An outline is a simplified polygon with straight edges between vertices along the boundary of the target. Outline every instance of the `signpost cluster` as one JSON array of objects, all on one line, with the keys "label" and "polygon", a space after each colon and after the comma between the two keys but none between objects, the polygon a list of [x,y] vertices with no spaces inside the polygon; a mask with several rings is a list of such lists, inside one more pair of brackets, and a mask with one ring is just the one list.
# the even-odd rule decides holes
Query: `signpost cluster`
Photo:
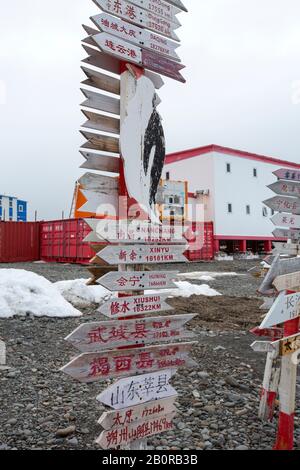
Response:
[{"label": "signpost cluster", "polygon": [[[104,382],[110,379],[118,379],[96,398],[109,409],[98,419],[103,431],[96,441],[103,449],[118,448],[144,448],[148,437],[170,430],[176,413],[175,401],[177,394],[170,382],[179,367],[193,367],[197,364],[188,356],[193,346],[193,334],[183,328],[195,315],[174,315],[162,289],[176,288],[177,271],[146,270],[145,265],[186,262],[186,238],[177,235],[175,226],[161,225],[157,208],[159,188],[165,157],[165,138],[160,116],[157,110],[160,100],[156,91],[164,85],[160,74],[181,82],[186,82],[180,72],[184,68],[176,51],[180,41],[175,31],[180,25],[177,15],[186,9],[180,0],[93,0],[102,12],[90,18],[98,30],[84,25],[86,36],[83,46],[88,55],[82,68],[86,77],[84,81],[82,111],[86,119],[81,132],[87,141],[82,146],[81,153],[85,160],[81,168],[109,173],[114,176],[86,173],[79,181],[85,202],[80,210],[94,215],[86,220],[91,230],[85,241],[90,243],[96,254],[91,269],[94,280],[116,295],[99,307],[99,313],[108,319],[81,325],[65,339],[81,352],[62,368],[63,372],[84,383]],[[112,269],[101,277],[103,265]],[[156,293],[146,293],[150,289]]]},{"label": "signpost cluster", "polygon": [[269,270],[263,280],[259,290],[260,294],[272,297],[273,301],[268,312],[259,328],[262,336],[269,336],[272,341],[255,341],[252,346],[253,350],[267,352],[267,358],[259,414],[262,419],[272,421],[277,397],[279,401],[279,415],[277,437],[274,449],[279,450],[292,450],[294,443],[294,423],[298,356],[300,349],[299,319],[300,315],[300,256],[300,243],[300,210],[300,172],[286,169],[280,169],[274,173],[279,180],[268,187],[278,195],[264,202],[267,206],[278,212],[270,219],[277,227],[273,233],[275,237],[289,239],[284,243],[274,243],[275,248],[272,252],[275,256]]}]

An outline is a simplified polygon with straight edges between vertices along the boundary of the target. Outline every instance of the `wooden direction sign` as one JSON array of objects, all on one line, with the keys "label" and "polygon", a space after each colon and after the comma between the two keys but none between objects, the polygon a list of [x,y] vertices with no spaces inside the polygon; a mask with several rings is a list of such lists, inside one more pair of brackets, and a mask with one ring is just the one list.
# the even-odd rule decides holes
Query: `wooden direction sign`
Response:
[{"label": "wooden direction sign", "polygon": [[185,83],[186,81],[180,72],[185,66],[153,52],[134,45],[128,42],[106,33],[100,33],[94,38],[101,50],[107,54],[117,57],[122,60],[136,64],[154,72],[161,74],[181,82]]},{"label": "wooden direction sign", "polygon": [[168,3],[175,6],[181,10],[185,12],[188,12],[187,8],[185,7],[181,1],[182,0],[164,0],[166,4],[167,3]]},{"label": "wooden direction sign", "polygon": [[296,256],[300,254],[300,245],[296,243],[286,243],[274,242],[273,244],[274,246],[273,253],[276,254],[295,256]]},{"label": "wooden direction sign", "polygon": [[300,215],[293,215],[286,213],[276,213],[271,219],[272,223],[277,226],[279,227],[300,228]]},{"label": "wooden direction sign", "polygon": [[289,197],[283,196],[275,196],[267,200],[263,201],[264,204],[273,210],[276,211],[294,214],[300,214],[300,199],[296,198]]},{"label": "wooden direction sign", "polygon": [[129,376],[135,374],[139,374],[148,373],[170,368],[187,367],[194,367],[198,364],[188,356],[191,349],[197,343],[191,342],[187,343],[173,343],[166,345],[158,345],[141,348],[121,350],[112,350],[95,353],[84,353],[70,361],[68,364],[61,368],[61,371],[81,382],[88,383],[98,381],[105,381],[110,378]]},{"label": "wooden direction sign", "polygon": [[87,99],[80,105],[86,107],[87,107],[113,114],[120,115],[120,100],[116,98],[105,95],[98,93],[85,89],[81,89],[82,92]]},{"label": "wooden direction sign", "polygon": [[131,406],[117,411],[110,411],[103,413],[98,422],[105,430],[108,430],[131,424],[135,422],[147,419],[157,418],[177,411],[174,404],[177,396],[173,397],[165,398],[164,399],[152,401],[145,404],[140,404],[135,406]]},{"label": "wooden direction sign", "polygon": [[112,216],[117,213],[118,203],[118,191],[113,189],[106,190],[104,189],[102,190],[100,189],[96,191],[94,190],[81,190],[81,192],[84,196],[87,201],[79,208],[80,211],[87,212],[94,214],[97,214],[97,216],[105,216],[107,215]]},{"label": "wooden direction sign", "polygon": [[81,110],[87,119],[87,121],[81,126],[83,127],[93,129],[97,131],[115,134],[120,134],[120,120],[112,117],[94,113],[86,110]]},{"label": "wooden direction sign", "polygon": [[279,355],[282,356],[286,356],[292,354],[300,349],[300,335],[299,333],[292,336],[285,338],[284,338],[278,342],[280,346],[279,347]]},{"label": "wooden direction sign", "polygon": [[172,6],[167,2],[163,0],[130,0],[130,2],[150,12],[167,20],[175,23],[180,24],[176,16],[179,12],[180,14],[182,10],[175,6]]},{"label": "wooden direction sign", "polygon": [[97,396],[97,400],[105,405],[117,410],[149,402],[155,400],[159,400],[164,398],[177,397],[177,391],[168,383],[172,377],[176,372],[176,369],[169,369],[128,378],[124,378],[119,380],[107,388],[100,394]]},{"label": "wooden direction sign", "polygon": [[86,161],[79,168],[94,170],[109,172],[114,173],[119,173],[120,163],[120,158],[88,152],[80,151],[81,155],[85,158]]},{"label": "wooden direction sign", "polygon": [[272,173],[280,180],[296,181],[300,181],[300,172],[299,170],[285,169],[279,169]]},{"label": "wooden direction sign", "polygon": [[147,294],[140,296],[136,296],[110,300],[99,307],[99,312],[109,318],[118,318],[126,316],[132,316],[136,315],[158,313],[158,312],[174,310],[171,306],[166,303],[167,297],[168,299],[168,294],[158,294],[148,295]]},{"label": "wooden direction sign", "polygon": [[150,317],[142,319],[134,319],[119,321],[118,319],[110,321],[96,322],[81,324],[78,328],[64,339],[82,352],[98,352],[110,348],[116,348],[126,346],[130,346],[165,342],[184,339],[185,340],[194,338],[193,334],[182,327],[196,316],[192,314],[182,315],[156,317]]},{"label": "wooden direction sign", "polygon": [[273,284],[278,292],[285,290],[295,290],[296,288],[300,288],[300,271],[296,272],[294,272],[276,277],[274,281],[273,280]]},{"label": "wooden direction sign", "polygon": [[270,189],[277,194],[280,195],[299,197],[300,199],[300,179],[299,182],[292,182],[282,181],[280,180],[268,186],[269,190]]},{"label": "wooden direction sign", "polygon": [[119,291],[123,292],[130,291],[135,291],[151,289],[162,289],[177,288],[177,286],[174,282],[179,272],[177,271],[145,271],[147,272],[139,271],[131,271],[127,272],[112,272],[108,273],[99,280],[99,284],[113,292]]},{"label": "wooden direction sign", "polygon": [[251,344],[251,347],[254,352],[267,353],[271,353],[276,351],[276,348],[274,348],[273,343],[269,341],[256,341]]},{"label": "wooden direction sign", "polygon": [[120,79],[96,71],[82,66],[81,68],[87,77],[87,79],[82,82],[82,84],[103,90],[109,92],[113,94],[120,95]]},{"label": "wooden direction sign", "polygon": [[300,230],[292,229],[278,229],[280,228],[276,229],[272,232],[275,238],[283,238],[290,239],[293,241],[300,241]]},{"label": "wooden direction sign", "polygon": [[276,299],[272,306],[271,306],[270,310],[263,321],[260,326],[261,329],[271,327],[280,324],[298,317],[300,314],[300,292],[289,295],[285,295],[285,292],[282,292]]},{"label": "wooden direction sign", "polygon": [[132,442],[165,432],[173,429],[173,420],[176,414],[177,413],[173,413],[157,418],[151,418],[147,420],[144,420],[120,427],[114,430],[108,431],[103,431],[99,437],[95,442],[103,449],[107,449],[116,448],[120,446],[125,446]]},{"label": "wooden direction sign", "polygon": [[100,175],[93,173],[86,173],[81,177],[79,178],[78,182],[83,189],[96,191],[100,192],[104,191],[105,192],[118,190],[118,178]]},{"label": "wooden direction sign", "polygon": [[109,13],[126,21],[148,29],[164,36],[166,36],[176,41],[180,40],[174,31],[181,26],[178,20],[175,22],[166,20],[155,14],[130,3],[125,0],[118,0],[118,2],[113,2],[109,0],[93,0],[104,12]]},{"label": "wooden direction sign", "polygon": [[262,310],[269,310],[272,306],[274,304],[275,298],[271,297],[266,297],[265,296],[264,301],[263,305],[259,308]]},{"label": "wooden direction sign", "polygon": [[300,258],[280,259],[280,255],[277,255],[265,277],[258,291],[260,293],[264,295],[274,294],[273,282],[277,276],[283,275],[300,271]]},{"label": "wooden direction sign", "polygon": [[[102,32],[111,34],[143,48],[151,50],[157,53],[168,57],[179,62],[179,57],[175,51],[179,46],[179,44],[157,34],[138,27],[133,25],[127,24],[122,21],[105,13],[103,13],[90,18],[98,27]],[[98,32],[97,35],[93,35],[92,40],[98,44],[97,40]]]},{"label": "wooden direction sign", "polygon": [[80,131],[87,140],[87,142],[81,146],[81,149],[88,149],[107,152],[112,153],[119,153],[120,148],[119,147],[119,139],[112,137],[103,135],[99,135],[94,133],[84,131]]},{"label": "wooden direction sign", "polygon": [[124,247],[110,245],[106,247],[96,255],[110,265],[125,263],[128,265],[143,264],[172,263],[187,262],[187,258],[183,254],[187,249],[187,247],[183,245],[142,245],[138,246],[134,245],[129,245]]}]

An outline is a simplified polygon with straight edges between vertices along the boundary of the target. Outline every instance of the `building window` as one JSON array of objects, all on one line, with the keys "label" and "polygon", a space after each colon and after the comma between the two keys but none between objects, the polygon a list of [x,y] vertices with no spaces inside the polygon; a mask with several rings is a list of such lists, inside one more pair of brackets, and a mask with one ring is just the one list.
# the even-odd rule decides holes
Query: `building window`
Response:
[{"label": "building window", "polygon": [[232,204],[230,202],[228,205],[228,213],[231,214],[233,212],[232,208]]},{"label": "building window", "polygon": [[9,200],[9,208],[12,208],[13,206],[13,201],[11,200]]},{"label": "building window", "polygon": [[226,166],[226,171],[227,173],[231,173],[231,164],[227,163]]},{"label": "building window", "polygon": [[253,170],[253,175],[256,179],[257,177],[257,173],[258,175],[257,170],[255,167]]},{"label": "building window", "polygon": [[267,207],[263,207],[262,211],[263,217],[268,217],[268,212]]},{"label": "building window", "polygon": [[170,180],[170,172],[166,172],[166,180]]},{"label": "building window", "polygon": [[21,212],[23,212],[24,211],[24,207],[21,205],[18,206],[18,211]]},{"label": "building window", "polygon": [[251,214],[251,210],[250,205],[246,205],[246,214],[249,215]]}]

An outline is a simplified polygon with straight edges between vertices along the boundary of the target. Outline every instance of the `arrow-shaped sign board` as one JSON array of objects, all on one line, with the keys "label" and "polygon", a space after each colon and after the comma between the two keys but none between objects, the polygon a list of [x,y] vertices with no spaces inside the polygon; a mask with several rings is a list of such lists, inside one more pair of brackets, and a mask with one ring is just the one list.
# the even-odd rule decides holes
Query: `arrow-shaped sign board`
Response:
[{"label": "arrow-shaped sign board", "polygon": [[139,245],[141,246],[129,245],[124,247],[109,245],[97,254],[97,256],[109,264],[112,265],[124,263],[128,265],[141,264],[173,263],[183,262],[187,262],[187,258],[183,254],[187,249],[187,247],[183,245]]},{"label": "arrow-shaped sign board", "polygon": [[300,172],[299,170],[285,169],[279,169],[272,173],[278,178],[281,180],[296,181],[294,182],[300,181]]},{"label": "arrow-shaped sign board", "polygon": [[278,229],[280,228],[276,229],[272,232],[274,236],[274,237],[279,239],[282,238],[290,239],[294,242],[296,241],[300,241],[300,230],[294,229]]},{"label": "arrow-shaped sign board", "polygon": [[266,353],[270,353],[275,351],[276,350],[273,345],[275,343],[273,343],[269,341],[256,341],[251,344],[251,347],[254,352]]},{"label": "arrow-shaped sign board", "polygon": [[80,168],[93,170],[104,171],[114,173],[119,173],[120,163],[120,157],[115,157],[88,152],[81,151],[82,156],[87,160],[82,164]]},{"label": "arrow-shaped sign board", "polygon": [[300,287],[300,272],[298,271],[299,272],[295,272],[288,274],[282,275],[275,278],[276,279],[272,282],[278,292],[280,292],[284,290],[293,290]]},{"label": "arrow-shaped sign board", "polygon": [[264,204],[273,210],[276,211],[294,214],[300,214],[300,199],[291,197],[283,196],[275,196],[267,200],[263,201]]},{"label": "arrow-shaped sign board", "polygon": [[195,361],[188,357],[192,347],[198,343],[190,342],[188,343],[174,343],[163,346],[159,345],[141,348],[121,350],[112,350],[95,353],[84,353],[70,361],[68,364],[61,368],[61,371],[81,382],[88,383],[99,381],[106,381],[107,379],[128,376],[135,374],[140,374],[154,372],[168,368],[187,367],[194,367],[197,365]]},{"label": "arrow-shaped sign board", "polygon": [[169,5],[171,4],[163,0],[159,0],[159,2],[156,0],[130,0],[130,3],[134,3],[133,4],[147,10],[150,13],[152,13],[176,24],[180,24],[176,16],[179,13],[181,13],[181,10],[175,6]]},{"label": "arrow-shaped sign board", "polygon": [[277,226],[280,227],[296,228],[300,228],[300,215],[293,215],[286,213],[276,213],[271,219],[272,223]]},{"label": "arrow-shaped sign board", "polygon": [[95,442],[103,449],[109,449],[116,448],[120,446],[125,446],[132,442],[165,432],[173,429],[173,420],[176,414],[177,413],[173,413],[157,418],[151,418],[147,420],[143,420],[118,428],[113,431],[103,431],[99,437]]},{"label": "arrow-shaped sign board", "polygon": [[110,96],[95,92],[85,89],[80,89],[86,98],[86,100],[80,105],[86,107],[113,114],[118,115],[120,114],[120,100],[116,98]]},{"label": "arrow-shaped sign board", "polygon": [[273,254],[277,254],[295,256],[300,254],[300,246],[299,244],[291,243],[286,243],[274,242],[273,245],[274,245]]},{"label": "arrow-shaped sign board", "polygon": [[150,289],[162,289],[177,288],[177,285],[173,281],[177,279],[178,271],[145,271],[147,272],[139,271],[133,271],[131,272],[112,272],[108,273],[100,279],[98,281],[99,284],[113,292],[122,291],[120,292],[145,290]]},{"label": "arrow-shaped sign board", "polygon": [[191,332],[184,330],[183,326],[196,316],[192,314],[182,315],[156,317],[149,317],[141,319],[133,319],[121,321],[117,320],[81,324],[78,328],[64,339],[82,352],[98,352],[112,347],[112,349],[125,346],[131,346],[161,342],[166,342],[178,339],[185,340],[195,337]]},{"label": "arrow-shaped sign board", "polygon": [[104,116],[104,115],[85,110],[81,110],[87,119],[87,121],[81,126],[86,128],[93,129],[101,133],[103,132],[115,134],[120,134],[120,120],[109,116]]},{"label": "arrow-shaped sign board", "polygon": [[136,315],[157,313],[163,311],[167,311],[174,310],[171,306],[166,303],[168,296],[167,294],[158,294],[148,295],[146,294],[141,296],[127,297],[123,299],[112,299],[100,306],[98,311],[102,314],[109,318],[120,318],[126,316],[132,316]]},{"label": "arrow-shaped sign board", "polygon": [[280,259],[280,255],[277,255],[274,260],[271,267],[267,273],[258,291],[264,295],[273,294],[274,290],[272,284],[276,277],[291,273],[294,273],[300,271],[300,258]]},{"label": "arrow-shaped sign board", "polygon": [[102,190],[97,191],[87,190],[82,190],[81,192],[87,200],[84,205],[79,208],[80,211],[93,213],[99,215],[97,216],[104,215],[115,216],[117,212],[118,204],[118,191],[114,190]]},{"label": "arrow-shaped sign board", "polygon": [[154,400],[158,400],[169,397],[177,397],[177,391],[168,383],[172,377],[176,372],[176,369],[169,369],[128,378],[124,378],[119,380],[107,388],[100,394],[97,396],[97,400],[105,405],[117,410],[149,402]]},{"label": "arrow-shaped sign board", "polygon": [[129,407],[119,410],[105,412],[97,422],[106,430],[111,430],[143,420],[151,418],[157,418],[177,411],[174,404],[177,396],[173,396],[159,400],[155,400],[147,403]]},{"label": "arrow-shaped sign board", "polygon": [[285,295],[285,292],[282,292],[276,299],[272,306],[271,306],[270,310],[263,321],[260,326],[261,329],[271,327],[280,324],[298,317],[300,314],[300,292],[289,295]]},{"label": "arrow-shaped sign board", "polygon": [[79,178],[78,182],[82,188],[86,190],[99,191],[109,191],[118,190],[118,178],[95,174],[96,173],[86,173],[81,177]]},{"label": "arrow-shaped sign board", "polygon": [[[178,61],[179,57],[175,51],[179,47],[178,43],[173,42],[166,38],[157,34],[130,24],[124,23],[125,22],[105,13],[103,13],[90,18],[98,27],[102,32],[107,33],[134,44],[135,45],[168,57],[171,59]],[[93,36],[93,40],[99,45],[98,38],[98,34]]]},{"label": "arrow-shaped sign board", "polygon": [[97,36],[97,44],[101,50],[109,55],[111,55],[120,59],[143,67],[154,72],[161,74],[181,82],[185,83],[186,81],[180,73],[180,72],[185,66],[160,55],[132,44],[128,42],[106,33],[99,33]]},{"label": "arrow-shaped sign board", "polygon": [[156,33],[170,38],[176,41],[180,40],[174,31],[181,25],[178,21],[175,23],[167,20],[153,13],[138,7],[124,0],[118,0],[118,2],[113,2],[109,0],[93,0],[104,12],[109,13],[122,19],[128,22],[155,32]]},{"label": "arrow-shaped sign board", "polygon": [[[292,336],[283,339],[278,342],[280,345],[280,353],[279,351],[280,356],[286,356],[292,354],[296,352],[300,349],[300,335],[299,333]],[[299,364],[299,359],[298,362]]]},{"label": "arrow-shaped sign board", "polygon": [[269,310],[272,306],[274,303],[275,299],[272,297],[265,297],[264,299],[264,303],[261,305],[260,309],[263,310]]},{"label": "arrow-shaped sign board", "polygon": [[270,189],[274,192],[279,195],[288,196],[300,197],[300,182],[276,181],[278,182],[273,183],[267,187]]},{"label": "arrow-shaped sign board", "polygon": [[185,7],[181,1],[182,0],[165,0],[165,3],[167,3],[175,6],[181,10],[185,12],[188,12],[187,8]]}]

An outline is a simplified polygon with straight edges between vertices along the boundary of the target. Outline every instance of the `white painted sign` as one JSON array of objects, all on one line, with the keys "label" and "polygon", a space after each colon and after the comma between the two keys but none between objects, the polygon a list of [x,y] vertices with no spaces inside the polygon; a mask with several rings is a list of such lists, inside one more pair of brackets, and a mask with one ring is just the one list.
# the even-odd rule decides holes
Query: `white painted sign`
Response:
[{"label": "white painted sign", "polygon": [[78,179],[78,183],[80,184],[83,189],[87,190],[98,191],[98,192],[103,191],[109,191],[118,190],[119,185],[118,178],[101,175],[93,173],[86,173]]},{"label": "white painted sign", "polygon": [[105,381],[110,378],[113,378],[153,372],[169,368],[188,367],[195,367],[197,363],[188,356],[191,349],[196,343],[190,342],[188,343],[174,343],[166,345],[158,345],[141,348],[121,350],[111,350],[94,353],[84,353],[70,361],[68,364],[61,368],[61,371],[81,382],[88,383],[98,381]]},{"label": "white painted sign", "polygon": [[251,344],[251,346],[252,350],[256,352],[267,353],[273,352],[275,350],[273,345],[272,342],[268,341],[256,341]]},{"label": "white painted sign", "polygon": [[109,0],[93,0],[104,12],[109,13],[126,21],[148,29],[164,36],[166,36],[176,41],[180,40],[174,31],[181,25],[178,21],[175,23],[162,18],[159,16],[153,13],[138,7],[124,0],[119,0],[116,2]]},{"label": "white painted sign", "polygon": [[273,242],[274,248],[272,252],[274,254],[288,255],[292,256],[296,256],[300,254],[300,245],[295,243],[287,243]]},{"label": "white painted sign", "polygon": [[300,171],[298,170],[294,170],[290,168],[288,169],[282,169],[276,170],[276,171],[272,173],[279,178],[281,180],[295,181],[300,181]]},{"label": "white painted sign", "polygon": [[80,105],[82,106],[117,115],[120,115],[120,100],[116,98],[91,91],[85,89],[80,89],[86,98],[86,100]]},{"label": "white painted sign", "polygon": [[168,383],[172,377],[176,373],[176,369],[168,369],[157,372],[121,379],[110,386],[97,396],[97,400],[105,405],[117,410],[132,406],[137,405],[164,398],[171,397],[177,397],[177,391]]},{"label": "white painted sign", "polygon": [[104,171],[114,173],[119,173],[120,163],[120,159],[117,157],[108,156],[94,153],[81,151],[81,155],[87,160],[82,164],[80,168],[93,170]]},{"label": "white painted sign", "polygon": [[300,288],[300,272],[294,272],[292,273],[283,275],[276,277],[274,281],[273,280],[273,284],[278,292],[282,291],[283,290],[293,290],[297,288]]},{"label": "white painted sign", "polygon": [[83,136],[87,139],[87,142],[81,146],[81,149],[87,149],[119,154],[119,139],[114,137],[93,133],[84,131],[80,131]]},{"label": "white painted sign", "polygon": [[300,228],[300,215],[293,215],[286,213],[276,213],[271,219],[272,223],[277,226],[279,227]]},{"label": "white painted sign", "polygon": [[300,182],[276,181],[278,182],[273,183],[267,187],[270,189],[274,192],[279,195],[288,196],[292,196],[300,198]]},{"label": "white painted sign", "polygon": [[115,134],[120,134],[120,120],[112,117],[111,116],[107,116],[82,109],[81,111],[85,116],[88,120],[82,124],[82,127],[93,129],[101,133],[103,132]]},{"label": "white painted sign", "polygon": [[140,271],[119,272],[110,272],[103,276],[98,282],[104,287],[113,292],[122,291],[120,292],[132,291],[136,291],[150,289],[161,289],[178,288],[174,282],[177,279],[178,271],[145,271],[147,272]]},{"label": "white painted sign", "polygon": [[183,254],[187,249],[187,247],[183,245],[142,245],[138,246],[134,245],[129,245],[121,247],[117,246],[109,245],[97,254],[97,256],[106,262],[111,265],[119,264],[123,263],[128,265],[145,264],[170,263],[187,262],[187,258]]},{"label": "white painted sign", "polygon": [[89,212],[97,215],[98,216],[112,215],[117,212],[118,204],[118,190],[103,190],[95,191],[85,190],[81,190],[82,193],[87,200],[87,202],[79,208],[80,211],[85,212]]},{"label": "white painted sign", "polygon": [[279,276],[300,271],[300,258],[280,259],[279,254],[275,258],[262,283],[258,290],[262,295],[275,294],[272,284],[276,277]]},{"label": "white painted sign", "polygon": [[285,238],[290,239],[293,241],[300,241],[300,230],[292,229],[291,230],[287,229],[276,229],[272,232],[275,238]]},{"label": "white painted sign", "polygon": [[173,420],[176,414],[177,413],[171,413],[171,414],[156,418],[146,420],[142,420],[110,431],[103,431],[99,437],[95,442],[103,449],[109,449],[116,448],[120,446],[125,446],[132,442],[165,432],[173,429]]},{"label": "white painted sign", "polygon": [[64,339],[83,352],[97,352],[111,348],[112,349],[125,346],[131,346],[175,341],[176,339],[183,340],[194,338],[194,334],[184,329],[184,325],[193,319],[196,315],[190,314],[185,315],[176,315],[170,316],[150,317],[139,319],[128,319],[121,322],[117,319],[112,321],[93,322],[82,324],[79,326],[69,335]]},{"label": "white painted sign", "polygon": [[174,397],[170,397],[159,400],[155,400],[147,403],[129,407],[115,411],[110,411],[103,413],[98,422],[105,430],[115,429],[124,426],[129,425],[135,422],[147,419],[157,418],[177,411],[174,404],[176,399],[175,395]]},{"label": "white painted sign", "polygon": [[285,292],[281,292],[276,299],[270,310],[263,321],[260,326],[261,329],[271,327],[280,324],[298,317],[300,314],[300,292],[293,294],[289,295],[285,295]]},{"label": "white painted sign", "polygon": [[124,298],[113,299],[100,306],[98,311],[102,314],[109,318],[118,318],[128,316],[156,313],[163,311],[175,310],[171,306],[166,303],[168,296],[167,294],[158,294],[148,295],[146,294],[141,296],[128,297]]},{"label": "white painted sign", "polygon": [[176,15],[182,11],[176,7],[171,5],[163,0],[130,0],[130,2],[142,8],[147,10],[147,11],[179,25],[180,23],[176,16]]},{"label": "white painted sign", "polygon": [[265,205],[275,211],[278,211],[282,213],[299,214],[300,214],[300,199],[291,197],[281,196],[275,196],[262,202],[265,204]]},{"label": "white painted sign", "polygon": [[[101,31],[123,39],[138,46],[168,57],[179,62],[179,57],[175,51],[179,46],[179,44],[171,41],[165,37],[158,35],[158,34],[130,24],[124,23],[124,21],[117,19],[106,13],[102,13],[91,18]],[[93,40],[100,46],[98,34],[93,36]]]}]

